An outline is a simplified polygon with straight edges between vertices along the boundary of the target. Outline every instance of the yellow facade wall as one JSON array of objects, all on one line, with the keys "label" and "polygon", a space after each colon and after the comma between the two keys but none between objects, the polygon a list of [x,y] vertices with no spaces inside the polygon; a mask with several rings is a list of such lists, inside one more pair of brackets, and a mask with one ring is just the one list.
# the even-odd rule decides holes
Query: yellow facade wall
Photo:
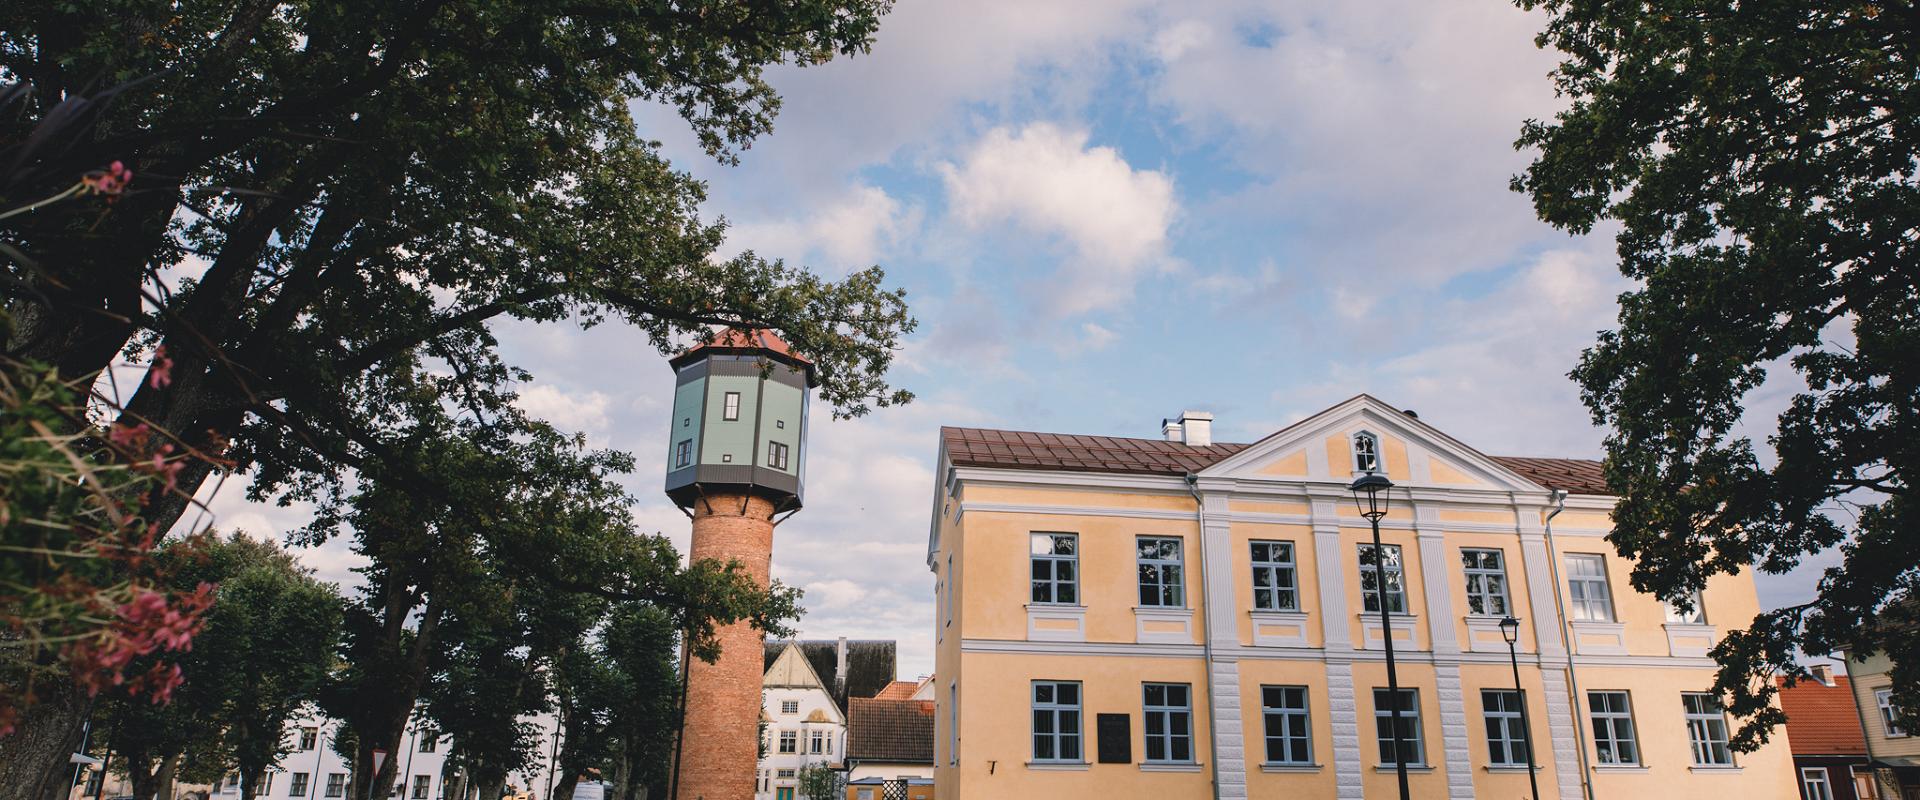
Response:
[{"label": "yellow facade wall", "polygon": [[[1412,650],[1425,650],[1430,648],[1425,597],[1425,568],[1422,564],[1416,536],[1412,530],[1382,529],[1380,538],[1383,545],[1399,545],[1401,550],[1408,613],[1417,617],[1411,633],[1402,633],[1396,622],[1396,647]],[[1347,624],[1356,647],[1365,642],[1363,614],[1366,608],[1359,579],[1360,544],[1372,544],[1371,529],[1341,527],[1339,562],[1346,578],[1344,584],[1348,610]],[[1368,617],[1377,619],[1377,610]]]},{"label": "yellow facade wall", "polygon": [[[1789,746],[1783,731],[1777,731],[1774,740],[1753,754],[1735,754],[1736,770],[1693,768],[1681,693],[1710,690],[1713,677],[1711,669],[1581,666],[1577,672],[1581,691],[1611,690],[1628,691],[1644,769],[1612,769],[1596,765],[1592,779],[1596,797],[1705,797],[1747,800],[1794,800],[1799,797]],[[1730,730],[1737,720],[1729,720]]]},{"label": "yellow facade wall", "polygon": [[[1334,798],[1336,793],[1332,748],[1331,709],[1329,703],[1325,664],[1313,661],[1243,660],[1240,664],[1242,718],[1246,750],[1246,771],[1249,797],[1282,797],[1318,800]],[[1313,772],[1267,772],[1262,769],[1265,758],[1264,728],[1261,691],[1263,686],[1305,686],[1307,690],[1313,759],[1320,769]]]},{"label": "yellow facade wall", "polygon": [[1238,629],[1239,643],[1250,646],[1255,642],[1253,617],[1250,611],[1254,606],[1252,579],[1251,545],[1253,541],[1287,541],[1293,543],[1297,606],[1296,610],[1307,615],[1301,625],[1308,647],[1324,647],[1324,630],[1320,621],[1322,611],[1319,607],[1319,579],[1313,568],[1317,558],[1311,526],[1246,523],[1233,523],[1230,529],[1235,605],[1232,611]]},{"label": "yellow facade wall", "polygon": [[1209,796],[1212,775],[1205,767],[1193,772],[1158,772],[1143,770],[1139,764],[1088,764],[1084,770],[1057,771],[1027,768],[1031,757],[1030,691],[1034,680],[1080,681],[1082,689],[1083,752],[1088,762],[1095,761],[1097,737],[1092,723],[1098,713],[1129,714],[1134,761],[1143,760],[1142,682],[1190,683],[1194,700],[1194,750],[1198,764],[1211,764],[1204,673],[1200,659],[1172,658],[1026,655],[968,653],[961,656],[967,680],[962,687],[962,763],[948,778],[957,777],[967,797],[994,798],[1196,798]]},{"label": "yellow facade wall", "polygon": [[[1474,641],[1466,621],[1470,611],[1461,550],[1470,549],[1499,550],[1506,573],[1509,613],[1521,621],[1517,649],[1521,652],[1533,652],[1536,640],[1527,572],[1518,537],[1508,534],[1446,532],[1444,536],[1447,567],[1446,578],[1455,618],[1447,621],[1455,628],[1455,639],[1463,650],[1472,650]],[[1499,644],[1504,649],[1504,638]]]},{"label": "yellow facade wall", "polygon": [[1029,544],[1033,532],[1074,533],[1079,538],[1080,604],[1086,607],[1085,626],[1087,642],[1135,642],[1138,631],[1134,609],[1139,603],[1136,563],[1136,539],[1141,536],[1175,537],[1182,540],[1187,608],[1196,609],[1192,629],[1197,644],[1204,609],[1197,589],[1204,577],[1199,560],[1196,521],[1115,517],[969,511],[964,520],[966,544],[961,570],[966,591],[960,602],[963,637],[971,639],[1021,640],[1027,638],[1026,600],[1030,597]]}]

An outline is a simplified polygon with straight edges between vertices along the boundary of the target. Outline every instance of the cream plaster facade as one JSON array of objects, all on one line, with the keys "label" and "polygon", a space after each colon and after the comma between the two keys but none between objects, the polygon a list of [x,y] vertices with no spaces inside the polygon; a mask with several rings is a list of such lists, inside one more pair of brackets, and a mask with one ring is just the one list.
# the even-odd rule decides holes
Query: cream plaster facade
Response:
[{"label": "cream plaster facade", "polygon": [[[1695,765],[1681,694],[1710,688],[1714,664],[1703,655],[1721,625],[1742,623],[1759,611],[1750,575],[1716,577],[1704,594],[1705,624],[1673,624],[1657,599],[1632,592],[1625,563],[1606,542],[1611,498],[1576,494],[1548,528],[1550,490],[1404,413],[1361,395],[1185,476],[957,466],[942,446],[927,555],[938,584],[936,779],[939,797],[1361,798],[1394,796],[1396,776],[1377,746],[1372,690],[1386,685],[1378,614],[1363,614],[1358,548],[1372,536],[1345,487],[1355,474],[1349,442],[1362,431],[1378,437],[1383,471],[1396,483],[1381,539],[1402,548],[1407,612],[1392,621],[1402,687],[1417,689],[1423,763],[1410,775],[1414,797],[1458,799],[1526,797],[1526,767],[1492,766],[1481,689],[1512,689],[1509,655],[1494,618],[1469,616],[1463,547],[1501,552],[1510,608],[1521,621],[1519,657],[1542,798],[1732,797],[1779,800],[1798,797],[1785,737],[1725,766]],[[1193,759],[1181,764],[1144,763],[1144,682],[1190,685]],[[1034,758],[1033,682],[1078,682],[1080,757],[1049,761]],[[1311,736],[1308,763],[1268,763],[1261,688],[1305,687]],[[1140,607],[1135,539],[1146,535],[1182,543],[1185,603],[1174,609]],[[1030,589],[1030,537],[1040,531],[1077,536],[1075,603],[1034,603]],[[1597,765],[1585,694],[1594,691],[1628,692],[1639,754],[1632,764]],[[1603,555],[1614,622],[1559,624],[1555,597],[1569,604],[1565,557],[1570,554]],[[1255,541],[1291,542],[1297,599],[1291,610],[1255,610],[1250,549]],[[1127,763],[1100,763],[1096,717],[1126,714],[1131,758]]]}]

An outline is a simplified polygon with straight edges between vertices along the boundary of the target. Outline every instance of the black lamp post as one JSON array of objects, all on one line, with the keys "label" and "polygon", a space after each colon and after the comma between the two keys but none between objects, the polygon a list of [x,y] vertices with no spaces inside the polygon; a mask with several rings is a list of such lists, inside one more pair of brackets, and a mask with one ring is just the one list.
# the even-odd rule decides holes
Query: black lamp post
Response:
[{"label": "black lamp post", "polygon": [[1508,615],[1499,624],[1504,639],[1509,646],[1510,657],[1513,673],[1515,694],[1519,703],[1532,800],[1539,800],[1534,753],[1531,740],[1531,733],[1526,701],[1520,683],[1517,659],[1517,643],[1520,620]]},{"label": "black lamp post", "polygon": [[1359,513],[1369,521],[1372,529],[1373,554],[1376,580],[1376,594],[1383,627],[1383,638],[1389,693],[1393,747],[1400,800],[1410,800],[1409,782],[1401,736],[1402,716],[1391,621],[1387,598],[1386,576],[1379,522],[1387,513],[1389,498],[1387,493],[1394,485],[1383,475],[1370,471],[1352,482],[1349,487]]}]

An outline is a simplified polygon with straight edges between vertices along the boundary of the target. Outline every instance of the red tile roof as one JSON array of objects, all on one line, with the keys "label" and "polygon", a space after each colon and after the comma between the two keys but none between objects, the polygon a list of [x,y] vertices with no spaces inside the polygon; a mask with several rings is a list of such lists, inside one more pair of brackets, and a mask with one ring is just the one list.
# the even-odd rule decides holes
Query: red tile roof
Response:
[{"label": "red tile roof", "polygon": [[[952,427],[942,427],[942,438],[952,463],[957,466],[1178,476],[1204,469],[1249,447],[1245,443],[1218,443],[1198,447],[1165,440]],[[1546,488],[1564,489],[1573,494],[1609,495],[1600,462],[1591,460],[1492,456],[1493,461]]]},{"label": "red tile roof", "polygon": [[787,343],[768,329],[745,330],[734,328],[729,328],[719,332],[711,343],[698,344],[680,355],[683,356],[709,348],[728,350],[757,348],[769,350],[779,355],[804,363],[812,363],[806,359],[792,352]]},{"label": "red tile roof", "polygon": [[894,700],[903,700],[910,699],[919,686],[919,682],[911,681],[895,681],[882,688],[874,697],[875,699]]},{"label": "red tile roof", "polygon": [[849,702],[845,756],[850,761],[925,764],[933,764],[935,731],[934,702],[928,701],[884,699],[879,698],[852,698]]},{"label": "red tile roof", "polygon": [[1816,681],[1804,681],[1790,688],[1782,689],[1779,696],[1781,705],[1788,717],[1786,727],[1793,755],[1866,755],[1867,751],[1848,678],[1836,675],[1831,687]]}]

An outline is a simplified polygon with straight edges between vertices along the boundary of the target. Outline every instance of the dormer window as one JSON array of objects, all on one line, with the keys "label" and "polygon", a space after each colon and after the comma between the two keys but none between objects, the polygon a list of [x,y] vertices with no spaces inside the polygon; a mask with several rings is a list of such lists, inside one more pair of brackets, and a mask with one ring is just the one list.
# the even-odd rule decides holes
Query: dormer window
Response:
[{"label": "dormer window", "polygon": [[1380,471],[1379,442],[1378,437],[1368,432],[1363,432],[1353,435],[1352,446],[1354,457],[1354,471],[1362,473],[1375,473]]}]

